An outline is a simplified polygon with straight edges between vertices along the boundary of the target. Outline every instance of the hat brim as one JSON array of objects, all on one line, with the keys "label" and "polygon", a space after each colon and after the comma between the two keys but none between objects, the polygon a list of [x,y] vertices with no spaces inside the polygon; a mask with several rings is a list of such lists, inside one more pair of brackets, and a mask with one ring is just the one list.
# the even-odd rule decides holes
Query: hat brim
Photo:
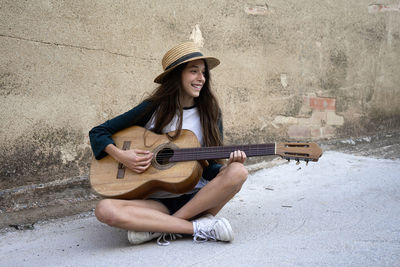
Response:
[{"label": "hat brim", "polygon": [[154,79],[154,82],[160,84],[162,83],[166,75],[169,73],[178,66],[188,62],[200,59],[204,59],[207,63],[208,69],[210,70],[214,68],[220,64],[220,62],[217,58],[204,56],[200,56],[198,57],[194,57],[187,60],[181,62],[175,66],[171,68],[170,68],[159,75]]}]

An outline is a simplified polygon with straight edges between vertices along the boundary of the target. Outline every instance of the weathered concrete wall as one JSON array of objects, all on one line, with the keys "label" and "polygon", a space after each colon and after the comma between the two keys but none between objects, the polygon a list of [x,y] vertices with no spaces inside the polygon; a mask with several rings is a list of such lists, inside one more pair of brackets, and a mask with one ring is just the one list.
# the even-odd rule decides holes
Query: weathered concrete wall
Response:
[{"label": "weathered concrete wall", "polygon": [[374,130],[398,129],[400,122],[400,22],[399,1],[349,1],[345,0],[317,1],[298,0],[240,1],[166,1],[56,1],[46,0],[40,1],[0,0],[0,189],[12,188],[28,184],[45,183],[86,175],[91,156],[87,132],[91,127],[127,110],[138,102],[156,87],[152,80],[161,70],[161,57],[167,49],[191,36],[204,41],[204,50],[220,59],[222,64],[213,71],[213,82],[224,112],[226,142],[265,142],[280,139],[321,139],[365,134]]}]

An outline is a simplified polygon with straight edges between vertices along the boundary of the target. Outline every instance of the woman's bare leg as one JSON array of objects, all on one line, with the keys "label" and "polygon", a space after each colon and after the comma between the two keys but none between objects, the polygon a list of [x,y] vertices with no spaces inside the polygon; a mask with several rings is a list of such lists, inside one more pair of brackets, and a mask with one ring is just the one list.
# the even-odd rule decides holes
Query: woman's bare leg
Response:
[{"label": "woman's bare leg", "polygon": [[191,234],[193,233],[193,227],[191,222],[169,215],[168,209],[162,204],[156,201],[150,200],[134,200],[130,201],[126,200],[108,199],[104,199],[99,202],[96,208],[95,213],[96,217],[102,222],[114,227],[116,227],[128,230],[140,231],[161,232]]},{"label": "woman's bare leg", "polygon": [[229,200],[238,192],[239,192],[243,184],[246,180],[248,173],[242,163],[235,162],[230,164],[223,170],[211,181],[196,194],[192,200],[191,200],[174,214],[176,217],[188,220],[202,213],[210,213],[215,216]]},{"label": "woman's bare leg", "polygon": [[220,210],[241,188],[247,177],[248,173],[242,163],[233,162],[224,169],[210,182],[197,193],[192,200],[187,203],[173,215],[169,215],[168,209],[162,204],[153,200],[129,200],[106,199],[100,201],[96,207],[95,216],[102,222],[112,226],[124,229],[138,231],[163,232],[172,233],[193,234],[193,225],[189,220],[203,213],[209,213],[216,215]]}]

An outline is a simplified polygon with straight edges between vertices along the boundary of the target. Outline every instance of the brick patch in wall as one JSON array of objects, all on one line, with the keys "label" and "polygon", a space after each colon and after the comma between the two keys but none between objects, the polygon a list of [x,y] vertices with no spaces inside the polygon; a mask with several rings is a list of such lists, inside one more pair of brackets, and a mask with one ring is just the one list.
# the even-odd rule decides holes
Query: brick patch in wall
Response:
[{"label": "brick patch in wall", "polygon": [[311,139],[330,138],[335,136],[335,126],[340,126],[344,124],[344,118],[336,114],[336,99],[332,98],[322,98],[314,96],[305,96],[303,106],[312,112],[310,117],[306,118],[302,117],[298,118],[294,117],[278,116],[272,121],[272,125],[276,128],[286,125],[288,126],[287,131],[289,138],[294,139]]},{"label": "brick patch in wall", "polygon": [[323,111],[330,110],[336,110],[336,99],[332,98],[328,98],[310,97],[304,97],[304,100],[309,106],[312,110],[319,110]]}]

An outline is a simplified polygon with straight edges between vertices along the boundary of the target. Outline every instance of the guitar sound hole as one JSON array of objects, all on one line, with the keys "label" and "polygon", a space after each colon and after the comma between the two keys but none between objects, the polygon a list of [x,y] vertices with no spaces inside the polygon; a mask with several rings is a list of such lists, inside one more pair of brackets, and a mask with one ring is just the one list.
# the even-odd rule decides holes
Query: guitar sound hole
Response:
[{"label": "guitar sound hole", "polygon": [[167,165],[169,162],[170,164],[169,159],[174,155],[174,151],[170,148],[164,148],[158,152],[156,156],[156,162],[160,165]]}]

